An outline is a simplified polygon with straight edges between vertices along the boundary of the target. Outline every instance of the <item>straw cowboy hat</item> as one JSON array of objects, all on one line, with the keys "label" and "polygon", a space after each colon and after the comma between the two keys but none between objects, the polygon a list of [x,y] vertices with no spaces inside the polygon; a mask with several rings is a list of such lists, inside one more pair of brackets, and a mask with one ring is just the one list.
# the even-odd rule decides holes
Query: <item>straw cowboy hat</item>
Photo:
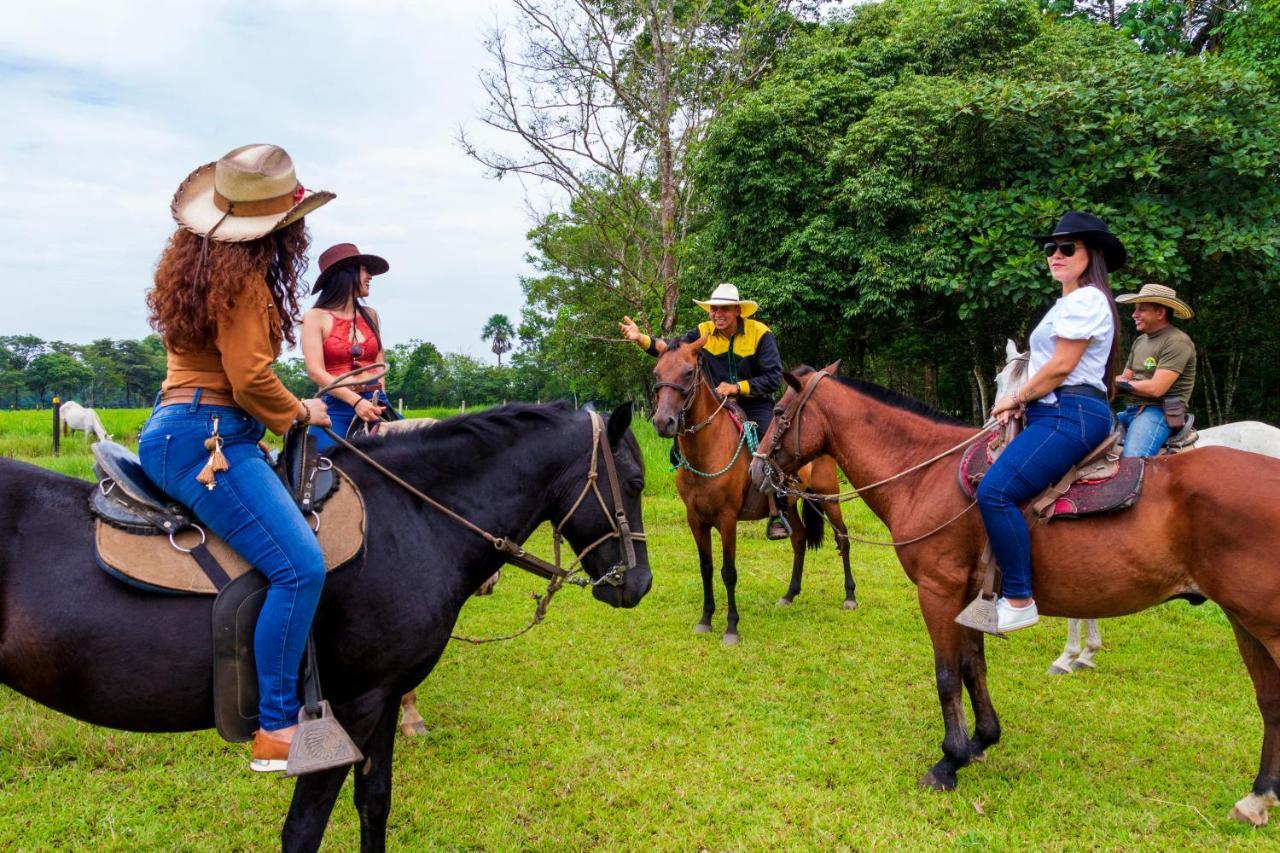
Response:
[{"label": "straw cowboy hat", "polygon": [[1163,285],[1152,283],[1145,283],[1137,294],[1121,294],[1114,299],[1118,303],[1141,303],[1145,302],[1158,304],[1170,307],[1173,311],[1174,316],[1180,319],[1190,319],[1194,317],[1194,311],[1184,302],[1178,298],[1175,289]]},{"label": "straw cowboy hat", "polygon": [[1052,234],[1034,236],[1035,242],[1042,244],[1066,237],[1080,238],[1086,245],[1098,248],[1103,252],[1108,272],[1113,272],[1123,267],[1127,259],[1127,252],[1120,240],[1109,231],[1104,221],[1098,217],[1088,213],[1076,211],[1069,211],[1059,220]]},{"label": "straw cowboy hat", "polygon": [[381,275],[389,271],[389,263],[379,256],[364,254],[352,243],[340,243],[330,247],[321,254],[318,262],[320,272],[312,289],[312,294],[320,291],[327,282],[328,274],[349,265],[364,265],[371,276]]},{"label": "straw cowboy hat", "polygon": [[290,155],[279,146],[265,144],[253,144],[234,149],[215,162],[199,167],[186,178],[175,193],[171,206],[172,215],[179,224],[196,235],[223,242],[241,242],[260,238],[303,217],[336,197],[332,192],[308,190],[298,182]]},{"label": "straw cowboy hat", "polygon": [[745,318],[753,315],[758,309],[758,302],[751,300],[744,300],[740,298],[738,288],[732,283],[720,283],[716,287],[710,297],[705,300],[693,300],[698,306],[709,312],[712,306],[739,305],[741,310],[741,316]]}]

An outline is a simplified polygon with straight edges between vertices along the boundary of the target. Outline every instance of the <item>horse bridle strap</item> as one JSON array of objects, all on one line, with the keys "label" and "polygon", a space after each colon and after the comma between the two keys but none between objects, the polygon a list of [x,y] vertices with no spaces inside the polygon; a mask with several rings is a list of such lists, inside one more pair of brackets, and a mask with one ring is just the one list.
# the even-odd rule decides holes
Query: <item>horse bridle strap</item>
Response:
[{"label": "horse bridle strap", "polygon": [[[346,448],[389,479],[425,503],[486,540],[504,555],[505,561],[548,580],[570,581],[585,555],[608,539],[619,538],[625,568],[615,567],[595,583],[622,584],[622,573],[636,567],[634,540],[645,541],[645,534],[632,531],[623,506],[615,465],[599,413],[589,412],[593,430],[591,462],[586,483],[576,502],[553,532],[557,563],[552,564],[528,552],[520,545],[509,539],[495,536],[410,484],[326,426],[325,431],[334,441]],[[588,491],[593,489],[613,529],[580,552],[574,566],[567,570],[560,567],[559,545],[563,526],[580,506]],[[615,511],[611,515],[598,488],[598,464],[601,454],[613,494]]]}]

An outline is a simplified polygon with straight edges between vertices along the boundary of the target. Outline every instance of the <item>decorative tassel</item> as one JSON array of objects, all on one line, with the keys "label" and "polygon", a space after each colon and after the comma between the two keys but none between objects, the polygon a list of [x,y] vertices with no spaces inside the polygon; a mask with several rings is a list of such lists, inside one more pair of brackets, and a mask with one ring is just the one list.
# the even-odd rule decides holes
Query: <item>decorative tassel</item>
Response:
[{"label": "decorative tassel", "polygon": [[229,465],[222,451],[223,441],[218,433],[218,421],[215,417],[212,436],[205,440],[204,445],[210,452],[209,459],[197,476],[197,480],[211,490],[216,487],[215,473],[229,470]]}]

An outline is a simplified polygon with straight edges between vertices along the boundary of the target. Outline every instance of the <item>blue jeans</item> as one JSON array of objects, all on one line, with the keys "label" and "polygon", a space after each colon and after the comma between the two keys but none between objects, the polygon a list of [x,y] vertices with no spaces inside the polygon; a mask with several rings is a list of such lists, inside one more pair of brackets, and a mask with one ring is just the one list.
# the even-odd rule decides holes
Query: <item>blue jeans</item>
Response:
[{"label": "blue jeans", "polygon": [[994,555],[1003,573],[1003,595],[1012,598],[1031,598],[1031,550],[1029,530],[1019,505],[1031,499],[1062,477],[1070,468],[1107,437],[1112,428],[1112,415],[1105,400],[1088,395],[1058,392],[1058,401],[1051,404],[1037,402],[1028,407],[1026,427],[1003,452],[980,482],[977,500]]},{"label": "blue jeans", "polygon": [[[321,399],[325,402],[332,425],[333,432],[340,436],[346,437],[351,426],[356,417],[354,406],[345,402],[330,394],[325,394]],[[313,427],[308,431],[316,440],[316,447],[319,452],[324,452],[337,445],[322,428]],[[359,394],[363,398],[386,407],[394,419],[400,419],[396,413],[385,393],[381,391],[372,391]]]},{"label": "blue jeans", "polygon": [[[324,582],[324,560],[318,541],[277,475],[273,472],[257,444],[265,428],[239,408],[201,404],[197,402],[168,405],[154,410],[140,434],[139,455],[145,472],[159,487],[191,509],[197,518],[268,578],[270,585],[255,630],[255,654],[259,692],[259,726],[271,732],[297,723],[299,711],[298,676],[307,637]],[[195,478],[210,456],[203,442],[211,435],[216,418],[229,470],[217,473],[215,489],[208,489]]]},{"label": "blue jeans", "polygon": [[1162,406],[1149,404],[1144,407],[1131,405],[1115,416],[1126,429],[1123,455],[1127,457],[1144,457],[1158,455],[1161,451],[1171,432],[1166,422]]}]

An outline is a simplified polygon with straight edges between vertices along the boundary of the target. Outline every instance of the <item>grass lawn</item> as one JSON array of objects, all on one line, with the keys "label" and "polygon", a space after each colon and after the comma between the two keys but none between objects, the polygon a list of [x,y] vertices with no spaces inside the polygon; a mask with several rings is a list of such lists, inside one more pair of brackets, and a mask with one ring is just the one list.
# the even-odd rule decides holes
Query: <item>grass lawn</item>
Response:
[{"label": "grass lawn", "polygon": [[[655,587],[638,609],[618,612],[571,588],[557,595],[547,622],[514,642],[476,647],[454,643],[418,694],[429,735],[398,741],[389,843],[396,849],[562,850],[583,848],[693,850],[951,848],[994,850],[1104,848],[1278,848],[1280,825],[1254,830],[1225,818],[1256,774],[1262,725],[1229,628],[1219,609],[1176,602],[1124,620],[1106,622],[1099,672],[1052,678],[1042,674],[1063,645],[1066,621],[1053,619],[1010,640],[988,642],[991,688],[1006,734],[985,763],[962,770],[957,792],[921,793],[915,782],[938,756],[942,732],[929,644],[911,587],[890,549],[853,546],[860,610],[843,612],[839,561],[830,542],[810,557],[804,592],[790,609],[774,605],[790,577],[790,547],[764,540],[762,523],[745,525],[739,546],[741,646],[691,632],[702,602],[696,555],[666,463],[665,448],[646,423],[636,425],[650,467],[644,513]],[[0,848],[261,849],[275,845],[293,785],[247,772],[247,748],[221,742],[213,731],[161,737],[117,732],[78,724],[0,687]],[[0,413],[0,455],[19,456],[76,476],[91,476],[83,438],[72,437],[57,460],[48,455],[49,412]],[[471,601],[459,629],[472,636],[504,633],[525,624],[539,581],[508,568],[494,596]],[[328,849],[356,849],[359,831],[347,786],[329,826]],[[103,421],[116,438],[134,442],[145,411],[102,411]],[[862,507],[846,506],[855,533],[883,536],[883,527]],[[530,544],[536,553],[550,555],[545,530]],[[718,590],[717,632],[723,630],[723,589]]]}]

